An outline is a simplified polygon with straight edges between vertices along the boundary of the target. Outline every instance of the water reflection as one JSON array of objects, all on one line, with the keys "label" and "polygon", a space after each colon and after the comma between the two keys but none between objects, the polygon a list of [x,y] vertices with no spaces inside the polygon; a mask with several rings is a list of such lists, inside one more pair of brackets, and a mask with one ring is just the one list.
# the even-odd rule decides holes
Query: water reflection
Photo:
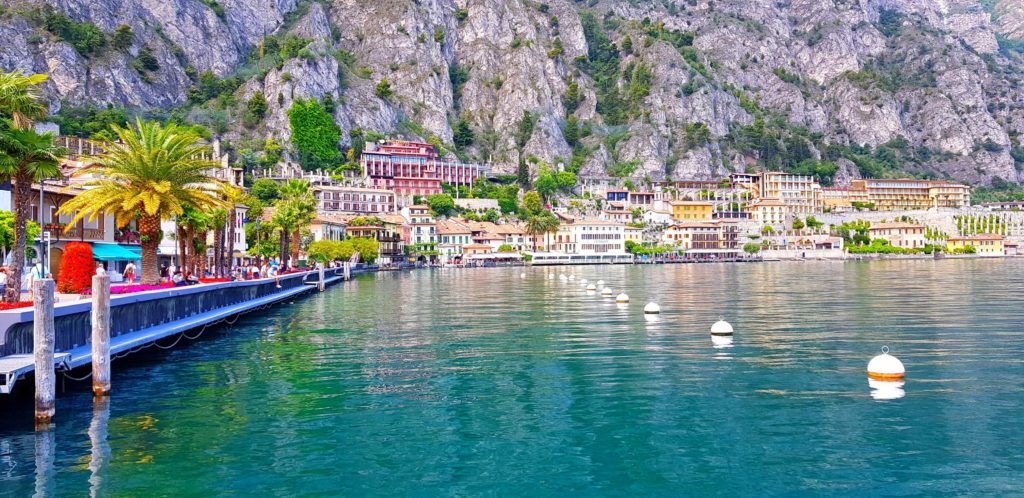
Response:
[{"label": "water reflection", "polygon": [[108,425],[110,414],[110,396],[94,397],[92,417],[88,432],[91,450],[89,467],[90,473],[89,483],[90,487],[90,496],[95,497],[109,494],[104,491],[107,472],[107,467],[109,463],[111,452],[108,440]]},{"label": "water reflection", "polygon": [[904,389],[905,381],[883,381],[868,378],[868,383],[871,393],[873,399],[882,401],[887,400],[893,400],[903,398],[906,394]]},{"label": "water reflection", "polygon": [[41,498],[45,498],[55,496],[56,487],[54,481],[55,473],[54,466],[56,447],[56,433],[51,424],[51,429],[42,431],[36,432],[35,437],[34,453],[35,461],[35,484],[34,497]]}]

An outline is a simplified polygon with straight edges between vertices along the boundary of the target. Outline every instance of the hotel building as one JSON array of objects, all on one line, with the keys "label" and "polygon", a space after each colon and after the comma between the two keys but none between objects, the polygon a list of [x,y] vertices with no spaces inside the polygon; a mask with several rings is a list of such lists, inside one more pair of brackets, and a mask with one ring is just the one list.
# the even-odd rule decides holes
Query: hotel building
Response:
[{"label": "hotel building", "polygon": [[313,189],[317,202],[317,210],[322,213],[350,213],[365,214],[390,213],[396,211],[396,197],[394,193],[388,190],[326,185],[314,185]]},{"label": "hotel building", "polygon": [[903,222],[890,222],[888,223],[880,223],[871,225],[869,229],[869,237],[872,239],[883,239],[889,242],[893,246],[903,248],[922,248],[925,244],[925,236],[926,226]]},{"label": "hotel building", "polygon": [[970,206],[970,187],[952,182],[909,179],[861,179],[851,181],[851,201],[854,192],[860,191],[862,196],[878,210],[922,210],[934,208],[947,208],[960,209]]},{"label": "hotel building", "polygon": [[482,175],[482,168],[479,164],[462,163],[451,154],[442,157],[433,146],[425,143],[401,141],[391,141],[377,144],[368,144],[360,159],[363,175],[368,178],[374,188],[392,190],[398,197],[398,205],[409,205],[414,195],[425,196],[442,193],[441,184],[462,185],[470,185]]}]

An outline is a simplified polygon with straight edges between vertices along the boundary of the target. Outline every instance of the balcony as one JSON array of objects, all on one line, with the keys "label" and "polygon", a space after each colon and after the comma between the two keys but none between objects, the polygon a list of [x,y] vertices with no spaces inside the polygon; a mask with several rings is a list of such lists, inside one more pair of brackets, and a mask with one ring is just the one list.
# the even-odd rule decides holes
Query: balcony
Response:
[{"label": "balcony", "polygon": [[47,225],[45,229],[52,241],[74,241],[78,240],[93,241],[103,241],[105,236],[103,228],[83,228],[76,226],[66,231],[59,225]]}]

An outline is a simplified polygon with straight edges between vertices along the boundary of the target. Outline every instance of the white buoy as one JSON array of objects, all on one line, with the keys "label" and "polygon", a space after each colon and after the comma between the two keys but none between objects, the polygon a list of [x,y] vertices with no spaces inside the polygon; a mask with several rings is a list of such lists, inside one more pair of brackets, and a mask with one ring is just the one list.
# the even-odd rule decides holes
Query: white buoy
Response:
[{"label": "white buoy", "polygon": [[568,280],[570,281],[574,281],[575,279],[574,275],[569,275]]},{"label": "white buoy", "polygon": [[597,288],[594,284],[590,284],[586,286],[586,290],[592,292],[597,290]]},{"label": "white buoy", "polygon": [[888,346],[882,346],[882,355],[878,355],[871,359],[867,367],[867,374],[870,379],[882,381],[898,381],[904,379],[905,375],[905,370],[904,366],[900,360],[893,356],[888,354],[889,350]]},{"label": "white buoy", "polygon": [[644,314],[659,314],[661,310],[659,305],[652,302],[645,305],[644,310]]},{"label": "white buoy", "polygon": [[598,280],[596,284],[600,287],[605,285],[605,282],[602,280]]},{"label": "white buoy", "polygon": [[555,277],[555,275],[553,273],[548,275],[548,279],[554,279]]},{"label": "white buoy", "polygon": [[732,337],[734,331],[731,325],[720,317],[719,321],[715,322],[712,326],[710,332],[712,336],[727,337]]},{"label": "white buoy", "polygon": [[629,297],[628,295],[624,293],[620,293],[616,298],[616,303],[628,303],[629,301]]},{"label": "white buoy", "polygon": [[600,293],[604,296],[612,296],[613,294],[613,290],[608,287],[604,287]]},{"label": "white buoy", "polygon": [[587,279],[583,278],[584,279],[580,279],[580,283],[583,284],[587,284]]},{"label": "white buoy", "polygon": [[521,278],[525,279],[526,277],[526,273],[522,273],[520,274],[520,278]]}]

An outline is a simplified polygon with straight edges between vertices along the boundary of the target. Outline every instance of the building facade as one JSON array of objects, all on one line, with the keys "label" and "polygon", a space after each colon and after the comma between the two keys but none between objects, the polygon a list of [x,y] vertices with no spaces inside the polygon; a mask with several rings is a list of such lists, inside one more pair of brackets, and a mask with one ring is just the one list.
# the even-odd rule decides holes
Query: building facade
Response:
[{"label": "building facade", "polygon": [[822,212],[823,207],[822,196],[822,189],[818,181],[814,177],[780,172],[765,172],[761,174],[758,192],[759,198],[773,198],[778,199],[785,204],[789,213],[800,216]]},{"label": "building facade", "polygon": [[600,220],[572,220],[571,222],[560,225],[554,236],[552,243],[553,252],[559,252],[569,254],[594,255],[607,254],[625,254],[625,224]]},{"label": "building facade", "polygon": [[414,196],[425,196],[442,193],[441,183],[455,186],[470,185],[482,176],[482,165],[460,162],[451,154],[442,157],[433,146],[425,143],[400,141],[368,144],[360,159],[360,163],[364,177],[367,177],[374,188],[394,191],[399,205],[404,206],[411,204]]},{"label": "building facade", "polygon": [[872,239],[883,239],[889,242],[892,246],[911,249],[924,247],[926,243],[925,237],[926,227],[921,225],[903,222],[891,222],[887,223],[880,223],[871,225],[869,229],[869,237]]},{"label": "building facade", "polygon": [[947,240],[947,244],[946,248],[948,252],[952,252],[965,250],[968,246],[973,247],[976,255],[988,257],[1001,256],[1005,255],[1004,242],[1004,236],[996,234],[983,234],[979,235],[951,237]]},{"label": "building facade", "polygon": [[923,210],[935,208],[944,208],[961,209],[970,206],[970,187],[952,182],[909,179],[861,179],[851,181],[850,193],[856,192],[879,210]]},{"label": "building facade", "polygon": [[312,190],[317,200],[317,210],[322,213],[341,213],[374,214],[390,213],[396,211],[396,198],[395,193],[388,190],[329,185],[315,185]]},{"label": "building facade", "polygon": [[712,220],[714,208],[714,203],[710,201],[671,201],[672,213],[672,217],[674,221],[688,222],[689,221],[708,221]]}]

